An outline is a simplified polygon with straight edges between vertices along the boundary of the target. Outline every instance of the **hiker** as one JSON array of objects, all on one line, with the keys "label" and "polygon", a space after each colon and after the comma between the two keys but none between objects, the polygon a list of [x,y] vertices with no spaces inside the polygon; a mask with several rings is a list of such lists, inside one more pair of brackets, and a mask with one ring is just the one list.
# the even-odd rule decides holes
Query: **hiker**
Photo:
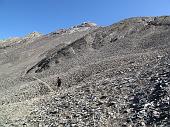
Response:
[{"label": "hiker", "polygon": [[61,80],[58,76],[57,81],[57,86],[60,87],[61,85]]}]

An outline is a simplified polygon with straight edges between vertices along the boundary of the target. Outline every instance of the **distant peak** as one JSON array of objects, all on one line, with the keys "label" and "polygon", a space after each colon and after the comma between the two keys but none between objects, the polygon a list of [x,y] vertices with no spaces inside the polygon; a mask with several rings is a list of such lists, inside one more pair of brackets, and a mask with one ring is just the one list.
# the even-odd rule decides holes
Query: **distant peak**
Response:
[{"label": "distant peak", "polygon": [[56,34],[58,35],[67,34],[65,33],[69,34],[80,31],[84,31],[89,30],[89,29],[97,26],[97,24],[92,22],[84,22],[79,25],[74,26],[66,29],[61,29],[50,33],[49,35],[56,35]]},{"label": "distant peak", "polygon": [[0,43],[5,42],[16,42],[21,39],[18,37],[11,37],[6,39],[0,40]]},{"label": "distant peak", "polygon": [[36,32],[32,32],[28,34],[24,37],[29,38],[31,38],[38,37],[42,35],[42,33]]},{"label": "distant peak", "polygon": [[84,22],[79,25],[72,27],[74,28],[87,27],[93,27],[97,26],[97,24],[92,22]]},{"label": "distant peak", "polygon": [[3,44],[8,45],[14,45],[14,43],[19,43],[23,41],[23,40],[27,40],[28,41],[29,40],[30,41],[35,39],[43,35],[44,34],[42,34],[38,32],[32,32],[28,34],[23,37],[13,37],[1,40],[0,41],[1,45],[3,42]]}]

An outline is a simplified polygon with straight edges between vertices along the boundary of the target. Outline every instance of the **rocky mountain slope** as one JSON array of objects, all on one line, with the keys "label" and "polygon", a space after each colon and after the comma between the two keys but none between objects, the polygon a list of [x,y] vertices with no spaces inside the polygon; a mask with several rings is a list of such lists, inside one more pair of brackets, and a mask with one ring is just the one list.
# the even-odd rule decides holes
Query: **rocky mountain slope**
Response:
[{"label": "rocky mountain slope", "polygon": [[[44,35],[36,33],[31,34],[27,37],[7,40],[0,42],[0,126],[5,127],[96,127],[166,127],[170,126],[170,52],[170,16],[163,16],[161,17],[140,17],[127,19],[106,27],[100,27],[93,23],[86,23],[67,29],[63,29]],[[57,87],[57,77],[60,77],[62,82],[61,87]]]}]

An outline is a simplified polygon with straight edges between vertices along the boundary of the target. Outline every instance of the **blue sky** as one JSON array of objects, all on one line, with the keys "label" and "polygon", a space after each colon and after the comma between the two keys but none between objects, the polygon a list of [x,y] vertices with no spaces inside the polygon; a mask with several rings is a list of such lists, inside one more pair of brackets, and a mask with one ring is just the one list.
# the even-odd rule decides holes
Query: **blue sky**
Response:
[{"label": "blue sky", "polygon": [[0,37],[1,39],[9,37],[18,36],[23,36],[28,33],[35,31],[41,32],[45,34],[56,30],[62,28],[67,28],[81,23],[87,21],[95,22],[99,25],[109,25],[122,19],[131,17],[142,16],[151,16],[170,15],[170,0],[0,0]]}]

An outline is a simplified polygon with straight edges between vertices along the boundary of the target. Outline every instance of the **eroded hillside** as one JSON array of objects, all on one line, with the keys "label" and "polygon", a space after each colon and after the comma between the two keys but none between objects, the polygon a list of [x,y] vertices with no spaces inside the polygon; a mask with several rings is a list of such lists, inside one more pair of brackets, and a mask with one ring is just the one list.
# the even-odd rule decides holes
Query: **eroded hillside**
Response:
[{"label": "eroded hillside", "polygon": [[[15,127],[25,126],[32,127],[114,127],[125,127],[166,126],[170,126],[169,121],[170,117],[169,113],[170,109],[170,56],[170,17],[166,16],[160,17],[144,17],[127,19],[106,27],[99,27],[92,23],[85,23],[68,29],[64,29],[44,35],[34,34],[21,39],[8,40],[0,43],[0,77],[0,126]],[[57,87],[57,77],[61,78],[62,83],[60,88]]]}]

